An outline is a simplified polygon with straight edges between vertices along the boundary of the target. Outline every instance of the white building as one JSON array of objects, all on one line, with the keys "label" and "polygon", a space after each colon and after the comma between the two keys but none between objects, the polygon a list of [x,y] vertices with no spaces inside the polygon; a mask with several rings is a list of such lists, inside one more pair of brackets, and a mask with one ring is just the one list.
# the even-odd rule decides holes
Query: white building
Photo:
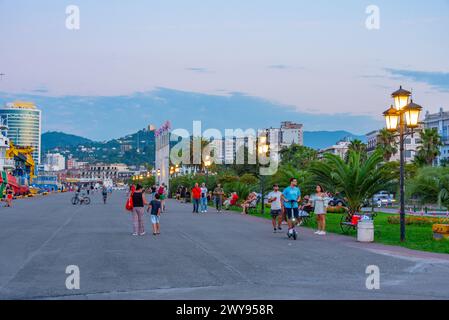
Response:
[{"label": "white building", "polygon": [[66,160],[64,156],[62,154],[58,153],[49,153],[45,155],[44,167],[44,171],[51,172],[55,172],[62,171],[66,169]]},{"label": "white building", "polygon": [[14,170],[15,166],[15,162],[14,159],[7,159],[6,157],[6,153],[9,148],[9,140],[7,136],[7,132],[8,128],[0,118],[0,172]]},{"label": "white building", "polygon": [[294,123],[290,121],[285,121],[281,123],[280,134],[280,139],[279,139],[281,147],[288,147],[292,145],[293,144],[297,144],[302,146],[304,144],[303,135],[303,124]]},{"label": "white building", "polygon": [[[413,136],[409,135],[405,137],[404,145],[405,151],[405,162],[410,163],[414,160],[418,149],[421,144],[421,139],[419,131],[413,134]],[[379,130],[368,132],[370,133],[366,134],[367,142],[367,152],[370,156],[377,148],[379,142],[378,141]],[[392,155],[389,161],[400,161],[399,142],[399,138],[396,139],[396,144],[398,152]]]},{"label": "white building", "polygon": [[437,130],[442,139],[443,145],[440,149],[440,155],[435,161],[435,165],[439,165],[443,159],[449,159],[449,112],[442,109],[444,108],[440,108],[439,112],[434,114],[426,113],[424,121],[424,128],[432,128]]},{"label": "white building", "polygon": [[328,153],[336,155],[342,158],[343,159],[345,158],[350,146],[351,142],[349,141],[339,141],[334,145],[320,150],[318,156],[319,158],[323,158],[324,154]]}]

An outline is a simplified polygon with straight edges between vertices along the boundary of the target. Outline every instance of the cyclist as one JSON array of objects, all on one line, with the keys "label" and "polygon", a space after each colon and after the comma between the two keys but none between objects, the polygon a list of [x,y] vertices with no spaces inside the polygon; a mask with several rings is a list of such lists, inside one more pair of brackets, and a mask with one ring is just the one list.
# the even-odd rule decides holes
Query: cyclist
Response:
[{"label": "cyclist", "polygon": [[295,233],[294,229],[298,221],[299,217],[299,203],[301,200],[301,192],[297,185],[297,178],[291,178],[289,187],[285,188],[282,194],[282,199],[284,203],[284,206],[286,213],[288,224],[288,236],[291,237]]}]

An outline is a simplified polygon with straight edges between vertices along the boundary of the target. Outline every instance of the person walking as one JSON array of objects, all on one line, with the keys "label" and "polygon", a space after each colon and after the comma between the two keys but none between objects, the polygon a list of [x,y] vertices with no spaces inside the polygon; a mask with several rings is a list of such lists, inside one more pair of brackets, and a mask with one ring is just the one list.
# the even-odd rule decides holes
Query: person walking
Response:
[{"label": "person walking", "polygon": [[187,188],[184,186],[182,186],[181,189],[181,202],[186,203],[186,198]]},{"label": "person walking", "polygon": [[288,226],[289,230],[288,231],[289,238],[294,232],[294,228],[299,218],[299,203],[301,200],[301,192],[297,185],[297,178],[290,178],[290,186],[284,189],[282,196],[282,199],[284,203],[284,206],[287,218]]},{"label": "person walking", "polygon": [[217,184],[217,186],[214,190],[213,194],[214,196],[214,200],[217,212],[220,213],[221,213],[223,202],[224,191],[220,184]]},{"label": "person walking", "polygon": [[12,185],[7,184],[6,189],[6,200],[7,204],[6,207],[12,207],[12,203],[14,195],[14,192],[12,187],[10,186]]},{"label": "person walking", "polygon": [[322,186],[318,185],[316,187],[316,193],[311,198],[314,204],[314,210],[317,217],[317,221],[318,229],[315,233],[315,234],[320,235],[326,235],[326,230],[325,232],[326,224],[326,216],[329,199]]},{"label": "person walking", "polygon": [[271,209],[272,225],[274,229],[274,234],[278,230],[282,230],[281,223],[282,225],[282,194],[279,190],[279,187],[276,183],[273,187],[273,191],[268,194],[268,201],[271,205]]},{"label": "person walking", "polygon": [[195,183],[195,185],[192,189],[191,192],[192,196],[193,208],[193,213],[199,213],[199,208],[201,196],[201,189],[198,184],[199,183]]},{"label": "person walking", "polygon": [[202,183],[201,188],[201,196],[200,201],[201,209],[201,213],[207,213],[208,201],[208,190],[205,184],[206,183]]},{"label": "person walking", "polygon": [[160,198],[161,204],[161,212],[165,212],[166,211],[165,200],[167,196],[167,189],[164,182],[163,182],[159,188],[158,193]]},{"label": "person walking", "polygon": [[149,203],[148,211],[152,212],[151,213],[151,218],[153,233],[153,235],[160,235],[160,225],[161,205],[160,198],[159,194],[156,194],[154,199]]},{"label": "person walking", "polygon": [[102,193],[104,204],[106,204],[108,193],[107,187],[103,185],[102,189]]},{"label": "person walking", "polygon": [[144,207],[148,204],[145,198],[142,186],[137,184],[136,189],[132,194],[133,208],[133,236],[141,235],[140,236],[145,235],[144,224]]}]

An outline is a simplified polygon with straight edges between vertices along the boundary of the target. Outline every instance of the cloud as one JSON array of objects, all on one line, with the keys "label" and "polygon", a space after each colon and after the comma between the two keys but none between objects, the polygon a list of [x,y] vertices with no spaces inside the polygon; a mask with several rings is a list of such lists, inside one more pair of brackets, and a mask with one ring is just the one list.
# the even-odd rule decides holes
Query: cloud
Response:
[{"label": "cloud", "polygon": [[388,69],[384,69],[391,74],[391,75],[409,79],[413,81],[418,82],[425,83],[438,90],[444,92],[449,92],[449,72],[432,72],[420,71],[397,69],[392,69],[386,68]]},{"label": "cloud", "polygon": [[210,73],[211,71],[206,68],[198,67],[189,67],[191,68],[186,68],[186,70],[198,73]]},{"label": "cloud", "polygon": [[305,68],[304,67],[294,66],[283,64],[275,64],[273,65],[269,65],[267,68],[275,70],[305,70]]},{"label": "cloud", "polygon": [[286,65],[280,64],[276,64],[278,65],[271,65],[267,67],[270,69],[276,69],[281,70],[290,69],[291,67]]}]

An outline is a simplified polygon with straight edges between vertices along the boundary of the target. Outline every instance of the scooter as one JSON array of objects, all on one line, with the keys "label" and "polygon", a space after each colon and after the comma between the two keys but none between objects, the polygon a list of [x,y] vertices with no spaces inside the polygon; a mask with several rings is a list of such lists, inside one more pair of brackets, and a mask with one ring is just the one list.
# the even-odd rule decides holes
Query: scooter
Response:
[{"label": "scooter", "polygon": [[[296,230],[297,221],[293,214],[292,220],[293,226],[293,228],[288,231],[287,235],[289,239],[294,238],[292,239],[297,240],[298,236],[298,232]],[[297,201],[292,200],[290,201],[291,207],[292,208],[294,208],[294,203]],[[299,208],[298,209],[299,211]],[[292,210],[293,212],[293,209]]]}]

